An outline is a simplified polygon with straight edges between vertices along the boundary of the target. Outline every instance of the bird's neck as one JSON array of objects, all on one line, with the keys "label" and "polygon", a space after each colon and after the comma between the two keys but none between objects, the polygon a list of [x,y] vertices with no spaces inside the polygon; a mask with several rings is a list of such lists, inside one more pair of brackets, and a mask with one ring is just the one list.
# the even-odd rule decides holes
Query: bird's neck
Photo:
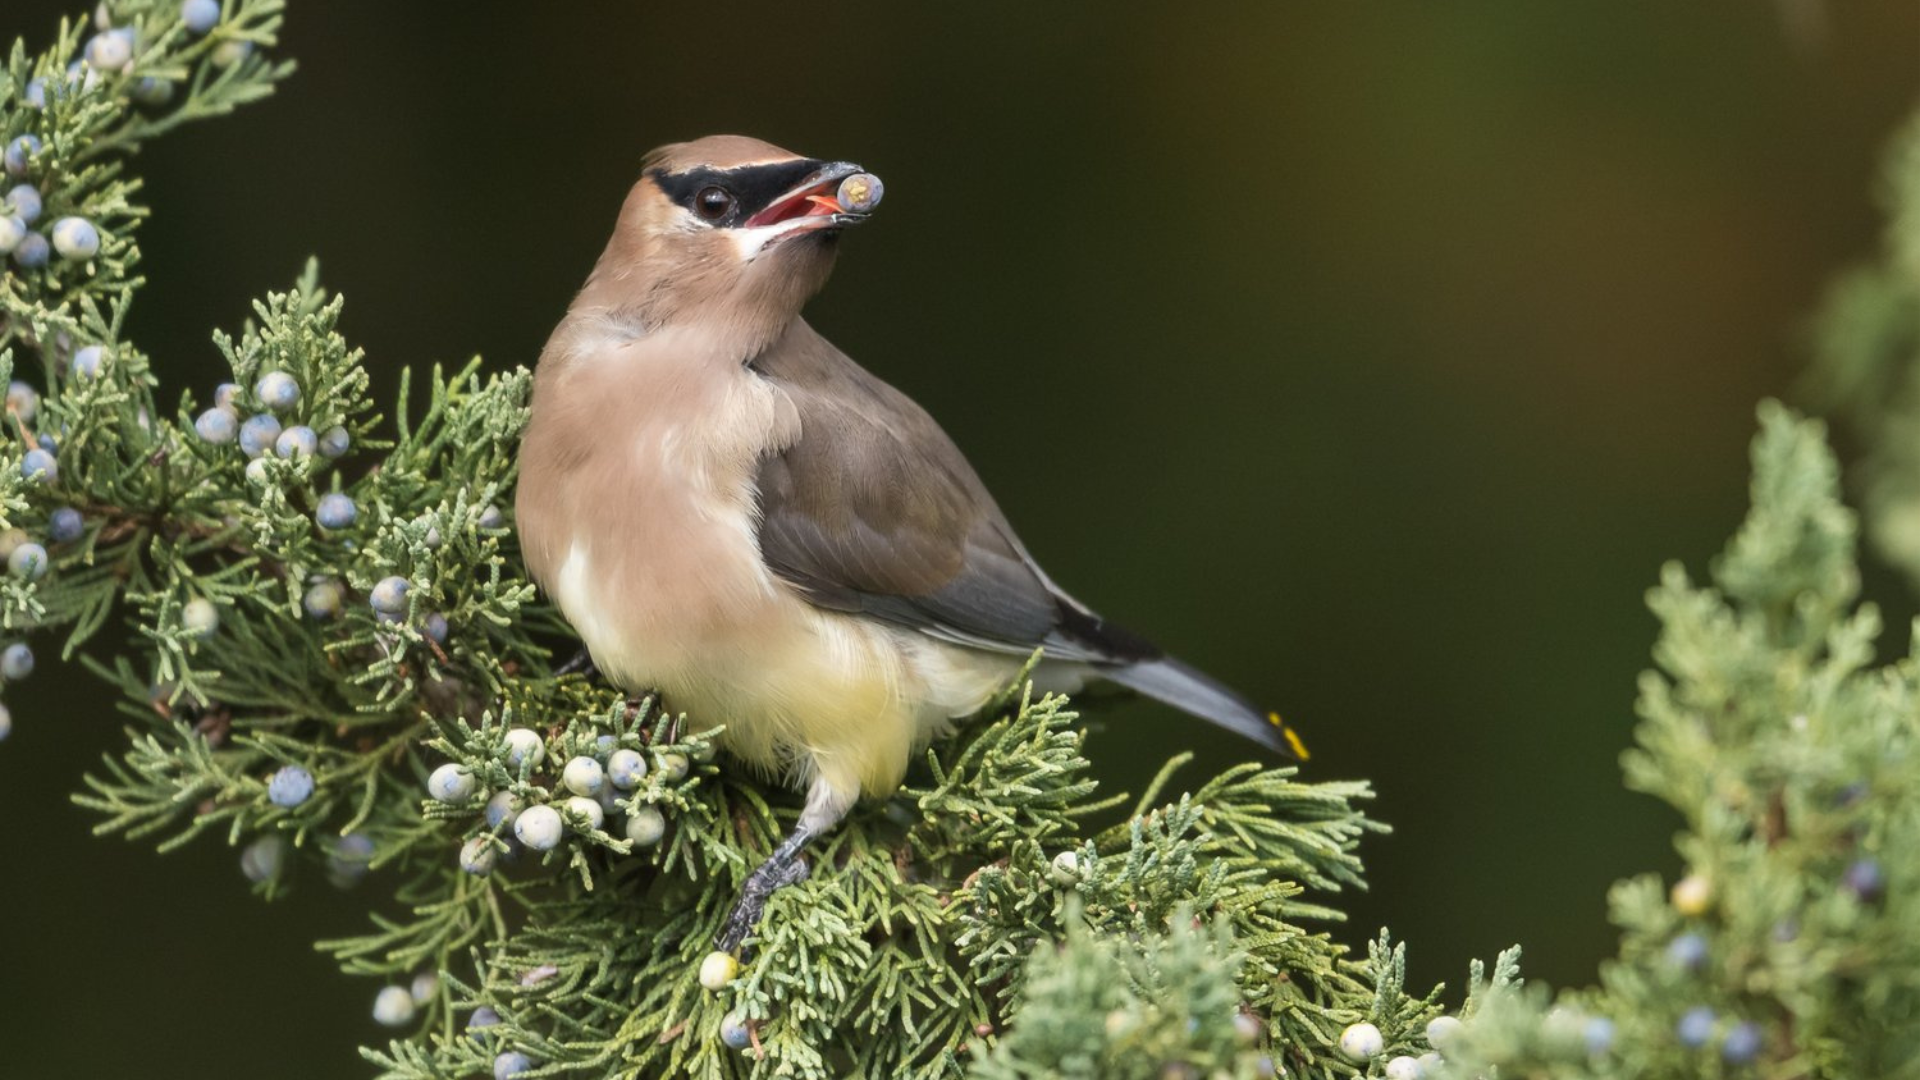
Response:
[{"label": "bird's neck", "polygon": [[659,266],[645,254],[622,249],[616,239],[603,256],[569,310],[569,318],[618,325],[646,335],[667,333],[702,340],[718,353],[744,365],[782,337],[798,319],[803,305],[823,286],[832,263],[830,250],[811,257],[799,251],[756,266],[698,265]]}]

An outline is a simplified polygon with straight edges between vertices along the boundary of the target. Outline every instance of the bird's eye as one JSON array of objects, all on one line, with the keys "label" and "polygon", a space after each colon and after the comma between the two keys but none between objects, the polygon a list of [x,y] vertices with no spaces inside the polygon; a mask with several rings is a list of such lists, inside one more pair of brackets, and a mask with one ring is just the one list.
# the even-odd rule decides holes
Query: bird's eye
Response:
[{"label": "bird's eye", "polygon": [[696,213],[703,219],[710,222],[717,221],[725,217],[734,209],[736,201],[734,196],[724,188],[717,186],[709,186],[702,189],[694,196],[693,205]]}]

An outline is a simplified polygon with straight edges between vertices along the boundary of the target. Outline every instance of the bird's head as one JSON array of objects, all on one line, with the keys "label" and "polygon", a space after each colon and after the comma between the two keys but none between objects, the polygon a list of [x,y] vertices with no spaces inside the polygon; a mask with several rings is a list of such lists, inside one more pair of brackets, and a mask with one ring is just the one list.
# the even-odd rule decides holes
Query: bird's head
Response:
[{"label": "bird's head", "polygon": [[703,323],[773,334],[790,322],[830,275],[840,230],[864,220],[880,200],[880,182],[853,163],[807,158],[754,139],[737,136],[715,136],[659,148],[646,157],[642,176],[627,197],[613,236],[585,291],[609,306],[625,309],[653,328]]}]

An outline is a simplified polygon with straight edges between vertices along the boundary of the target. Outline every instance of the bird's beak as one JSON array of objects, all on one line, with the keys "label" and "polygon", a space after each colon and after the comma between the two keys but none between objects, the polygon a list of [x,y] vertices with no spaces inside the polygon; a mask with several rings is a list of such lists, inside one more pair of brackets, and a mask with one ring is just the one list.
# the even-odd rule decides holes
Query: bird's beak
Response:
[{"label": "bird's beak", "polygon": [[770,204],[743,223],[747,229],[777,227],[781,236],[843,227],[864,221],[878,202],[879,190],[877,180],[871,185],[871,197],[860,204],[850,205],[842,200],[841,186],[848,178],[863,174],[861,167],[850,162],[835,162],[826,165],[807,177],[802,183],[773,200]]}]

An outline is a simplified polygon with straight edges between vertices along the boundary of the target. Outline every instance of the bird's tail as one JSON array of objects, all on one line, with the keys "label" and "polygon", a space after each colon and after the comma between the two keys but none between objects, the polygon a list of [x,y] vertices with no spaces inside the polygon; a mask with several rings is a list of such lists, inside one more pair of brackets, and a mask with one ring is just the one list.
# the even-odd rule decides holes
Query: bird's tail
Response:
[{"label": "bird's tail", "polygon": [[1161,657],[1103,669],[1099,673],[1108,680],[1169,705],[1287,755],[1304,761],[1309,755],[1298,735],[1275,713],[1261,709],[1235,691],[1193,667],[1170,657]]}]

